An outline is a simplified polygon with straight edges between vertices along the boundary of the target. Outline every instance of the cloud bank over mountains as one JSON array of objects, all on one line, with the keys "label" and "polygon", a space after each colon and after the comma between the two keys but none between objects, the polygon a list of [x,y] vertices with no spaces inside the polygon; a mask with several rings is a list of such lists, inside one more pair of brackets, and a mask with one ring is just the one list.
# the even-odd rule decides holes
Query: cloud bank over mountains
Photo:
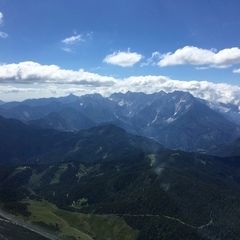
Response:
[{"label": "cloud bank over mountains", "polygon": [[176,90],[187,91],[200,98],[215,102],[231,103],[240,106],[240,86],[233,85],[225,83],[215,83],[207,81],[182,81],[170,78],[166,76],[155,76],[151,75],[147,76],[133,76],[125,78],[115,78],[111,76],[106,76],[86,71],[82,69],[76,71],[76,70],[63,69],[56,65],[43,65],[39,63],[27,61],[29,62],[23,62],[11,64],[0,64],[0,93],[5,99],[9,98],[18,99],[22,99],[32,97],[40,97],[59,96],[74,93],[78,95],[90,93],[100,93],[104,95],[109,95],[114,92],[125,92],[130,91],[150,93],[158,92],[162,90],[167,92],[171,92]]}]

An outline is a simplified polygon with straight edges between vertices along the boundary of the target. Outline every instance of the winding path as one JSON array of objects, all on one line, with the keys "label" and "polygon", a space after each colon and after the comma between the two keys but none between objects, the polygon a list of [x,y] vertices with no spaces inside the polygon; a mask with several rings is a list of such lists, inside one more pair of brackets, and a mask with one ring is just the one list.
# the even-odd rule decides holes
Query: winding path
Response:
[{"label": "winding path", "polygon": [[[194,229],[201,230],[213,224],[213,220],[211,218],[210,221],[208,223],[200,226],[195,226],[187,223],[178,218],[172,217],[166,215],[150,214],[108,214],[111,215],[130,217],[158,217],[165,218],[171,220],[172,220],[181,224],[189,227]],[[102,214],[105,215],[107,214]]]}]

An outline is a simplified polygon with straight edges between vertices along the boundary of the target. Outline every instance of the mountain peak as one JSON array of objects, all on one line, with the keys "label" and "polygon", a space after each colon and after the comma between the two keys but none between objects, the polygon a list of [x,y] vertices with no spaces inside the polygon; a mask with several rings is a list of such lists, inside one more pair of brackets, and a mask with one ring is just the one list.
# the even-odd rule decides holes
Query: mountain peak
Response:
[{"label": "mountain peak", "polygon": [[64,98],[70,100],[75,100],[79,99],[79,96],[76,95],[72,93],[70,93],[70,94],[62,98]]},{"label": "mountain peak", "polygon": [[76,94],[71,93],[65,97],[69,97],[67,98],[71,97],[79,97],[75,95]]},{"label": "mountain peak", "polygon": [[94,94],[90,94],[82,95],[81,98],[90,99],[103,99],[104,98],[101,94],[97,93],[92,93]]}]

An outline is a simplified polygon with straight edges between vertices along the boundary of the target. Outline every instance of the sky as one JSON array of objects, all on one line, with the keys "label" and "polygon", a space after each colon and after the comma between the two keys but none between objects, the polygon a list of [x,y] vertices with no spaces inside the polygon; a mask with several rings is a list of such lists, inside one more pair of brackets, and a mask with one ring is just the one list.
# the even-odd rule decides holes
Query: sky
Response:
[{"label": "sky", "polygon": [[149,92],[181,90],[191,91],[196,96],[212,100],[216,99],[225,102],[237,102],[240,98],[240,50],[239,46],[240,32],[240,0],[121,0],[43,0],[39,1],[27,0],[0,0],[0,99],[7,101],[39,97],[58,96],[73,93],[80,95],[86,93],[99,92],[106,95],[116,91],[140,91]]}]

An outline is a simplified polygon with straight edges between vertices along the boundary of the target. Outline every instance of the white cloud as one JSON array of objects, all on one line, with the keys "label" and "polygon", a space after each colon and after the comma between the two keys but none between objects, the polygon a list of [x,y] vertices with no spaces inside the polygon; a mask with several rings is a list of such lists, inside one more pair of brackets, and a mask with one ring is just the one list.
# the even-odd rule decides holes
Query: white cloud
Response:
[{"label": "white cloud", "polygon": [[108,55],[104,58],[103,62],[110,64],[111,64],[123,67],[131,67],[140,61],[143,57],[141,54],[134,52],[130,52],[130,50],[126,51],[128,52],[121,51],[113,52],[113,53]]},{"label": "white cloud", "polygon": [[72,70],[61,69],[58,65],[42,65],[38,63],[29,61],[27,62],[21,62],[17,64],[13,63],[14,64],[4,64],[0,65],[0,83],[22,83],[26,84],[39,83],[45,83],[66,84],[70,84],[89,85],[98,86],[99,84],[104,85],[108,85],[112,83],[115,79],[108,76],[104,76],[93,73],[87,72],[82,69],[76,71]]},{"label": "white cloud", "polygon": [[0,38],[4,38],[4,39],[8,37],[8,34],[4,32],[0,32]]},{"label": "white cloud", "polygon": [[235,69],[234,68],[233,73],[240,73],[240,68],[239,69]]},{"label": "white cloud", "polygon": [[236,64],[240,63],[240,48],[236,47],[232,48],[228,48],[218,51],[214,49],[205,49],[199,48],[192,46],[186,46],[184,47],[176,50],[174,53],[170,52],[162,55],[162,59],[161,59],[158,64],[161,68],[162,67],[177,65],[184,65],[186,64],[200,66],[206,66],[218,68],[222,68],[229,67]]},{"label": "white cloud", "polygon": [[115,92],[125,92],[130,91],[150,93],[158,92],[162,90],[167,92],[171,92],[176,90],[183,91],[187,91],[191,93],[195,96],[212,102],[232,103],[240,106],[240,86],[223,83],[215,83],[207,81],[185,81],[175,80],[165,76],[155,76],[151,75],[147,76],[135,76],[119,79],[109,76],[105,76],[82,70],[75,70],[63,69],[56,65],[43,65],[33,62],[21,62],[17,64],[4,64],[0,65],[0,99],[20,99],[32,97],[39,97],[60,96],[70,93],[75,93],[79,95],[98,92],[104,95],[108,95]]},{"label": "white cloud", "polygon": [[76,30],[75,32],[74,30],[74,35],[71,36],[66,38],[61,41],[62,44],[61,49],[66,52],[69,53],[74,52],[74,51],[79,44],[82,43],[86,42],[88,40],[92,40],[93,36],[93,32],[89,32],[84,34],[77,34]]},{"label": "white cloud", "polygon": [[213,102],[232,103],[240,106],[240,86],[236,85],[233,85],[225,83],[215,83],[207,81],[185,81],[175,80],[165,76],[153,76],[134,76],[130,77],[118,82],[117,86],[116,91],[126,92],[127,91],[134,91],[139,92],[141,91],[147,93],[152,93],[157,92],[162,90],[166,92],[171,92],[176,90],[181,91],[188,91],[196,97],[204,99]]},{"label": "white cloud", "polygon": [[6,86],[1,86],[0,93],[2,94],[17,93],[25,93],[32,92],[36,92],[40,89],[34,88],[19,87],[8,85],[4,85]]},{"label": "white cloud", "polygon": [[0,12],[0,26],[3,22],[4,16],[2,12]]},{"label": "white cloud", "polygon": [[80,42],[84,42],[85,40],[82,35],[78,34],[79,35],[74,35],[66,38],[62,40],[62,44],[63,43],[67,45],[74,45]]}]

